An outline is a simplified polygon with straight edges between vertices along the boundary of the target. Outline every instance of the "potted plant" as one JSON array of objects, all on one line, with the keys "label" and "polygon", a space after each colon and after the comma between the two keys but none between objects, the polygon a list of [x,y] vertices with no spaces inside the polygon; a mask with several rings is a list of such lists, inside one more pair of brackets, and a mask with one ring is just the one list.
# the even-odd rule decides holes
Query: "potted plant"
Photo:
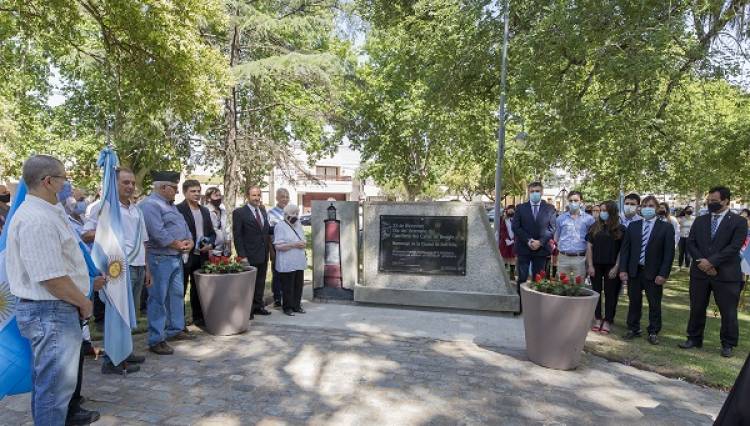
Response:
[{"label": "potted plant", "polygon": [[534,277],[534,281],[521,285],[521,290],[527,354],[531,361],[542,366],[555,369],[567,370],[576,368],[580,361],[581,355],[594,313],[599,294],[584,287],[582,277],[578,276],[573,280],[564,274],[560,274],[560,280],[551,279],[540,273]]},{"label": "potted plant", "polygon": [[198,293],[205,321],[205,328],[208,333],[215,335],[230,335],[242,333],[248,329],[254,292],[257,269],[253,267],[244,266],[235,258],[224,256],[210,256],[207,264],[200,270],[195,272]]}]

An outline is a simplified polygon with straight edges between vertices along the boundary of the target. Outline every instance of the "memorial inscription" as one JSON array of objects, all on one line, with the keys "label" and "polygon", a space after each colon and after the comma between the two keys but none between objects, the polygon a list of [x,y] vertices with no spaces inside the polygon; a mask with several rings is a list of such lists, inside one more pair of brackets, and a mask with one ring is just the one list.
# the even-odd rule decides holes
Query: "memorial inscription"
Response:
[{"label": "memorial inscription", "polygon": [[426,216],[380,215],[380,224],[379,272],[431,275],[466,275],[467,216]]}]

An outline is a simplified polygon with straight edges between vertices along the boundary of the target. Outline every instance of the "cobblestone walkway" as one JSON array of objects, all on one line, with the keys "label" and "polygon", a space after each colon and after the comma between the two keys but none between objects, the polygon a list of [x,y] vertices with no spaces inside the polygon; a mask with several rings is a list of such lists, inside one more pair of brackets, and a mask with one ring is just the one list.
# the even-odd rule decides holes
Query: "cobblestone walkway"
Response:
[{"label": "cobblestone walkway", "polygon": [[[586,355],[579,371],[563,372],[541,368],[525,360],[523,353],[479,346],[470,342],[453,342],[281,325],[253,324],[250,332],[234,337],[214,337],[201,333],[198,340],[174,343],[175,355],[159,357],[149,354],[141,372],[125,377],[99,374],[100,361],[86,359],[83,393],[89,400],[85,406],[103,413],[97,425],[190,424],[229,426],[250,424],[371,425],[446,425],[469,424],[509,425],[546,424],[591,425],[623,424],[684,425],[709,425],[721,406],[726,394]],[[0,424],[30,424],[29,397],[25,394],[0,401]],[[137,336],[136,340],[142,349],[144,336]]]}]

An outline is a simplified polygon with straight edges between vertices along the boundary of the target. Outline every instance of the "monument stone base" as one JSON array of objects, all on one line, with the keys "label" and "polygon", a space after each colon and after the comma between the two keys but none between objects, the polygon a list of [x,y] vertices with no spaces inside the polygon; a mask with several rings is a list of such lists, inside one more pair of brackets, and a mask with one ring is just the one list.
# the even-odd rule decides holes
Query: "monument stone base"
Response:
[{"label": "monument stone base", "polygon": [[[519,312],[520,298],[515,287],[511,283],[498,249],[484,206],[480,203],[439,202],[423,203],[398,203],[376,202],[365,205],[363,253],[364,261],[363,280],[354,286],[354,300],[358,302],[456,309],[504,312]],[[450,241],[451,235],[444,233],[447,228],[460,221],[462,217],[466,218],[465,234],[457,237],[458,246],[465,243],[465,252],[457,248],[453,253],[440,247],[444,241]],[[416,221],[425,217],[425,224],[432,220],[436,229],[420,229],[406,223],[402,229],[417,229],[408,231],[398,231],[395,218],[411,217]],[[425,257],[434,256],[438,267],[425,271]],[[390,227],[381,232],[381,222]],[[393,235],[400,233],[400,240],[396,242]],[[460,228],[458,234],[463,234],[464,230]],[[412,273],[410,261],[414,264]],[[451,264],[457,258],[461,260]]]}]

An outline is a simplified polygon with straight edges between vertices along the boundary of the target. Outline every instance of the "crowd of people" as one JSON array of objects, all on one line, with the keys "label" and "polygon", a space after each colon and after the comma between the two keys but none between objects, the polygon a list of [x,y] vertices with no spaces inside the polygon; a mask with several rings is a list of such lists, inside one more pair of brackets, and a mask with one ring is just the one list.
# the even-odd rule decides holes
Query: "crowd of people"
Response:
[{"label": "crowd of people", "polygon": [[[712,292],[721,313],[721,355],[730,357],[739,337],[737,309],[743,282],[739,253],[748,235],[749,210],[736,214],[729,209],[731,192],[720,186],[709,189],[706,201],[708,214],[696,216],[689,205],[673,216],[668,205],[653,196],[625,195],[622,212],[613,200],[586,206],[582,192],[570,191],[564,213],[542,199],[543,184],[535,182],[528,186],[528,202],[506,206],[500,226],[500,251],[520,285],[540,272],[587,277],[593,290],[601,294],[591,329],[604,334],[613,332],[618,299],[625,285],[629,300],[625,339],[641,337],[642,298],[645,293],[649,305],[647,339],[656,346],[661,328],[661,298],[677,251],[679,268],[690,267],[690,315],[683,350],[702,346],[708,300]],[[257,315],[270,315],[264,300],[267,270],[271,266],[273,306],[289,316],[304,312],[301,302],[306,256],[306,241],[296,205],[290,203],[287,189],[276,190],[276,205],[268,211],[262,203],[260,187],[251,185],[245,193],[246,204],[229,211],[218,188],[212,187],[203,193],[197,180],[186,180],[179,186],[180,172],[154,172],[150,195],[136,198],[136,174],[124,167],[116,170],[123,243],[128,267],[133,301],[138,314],[145,304],[149,352],[163,356],[174,354],[169,342],[196,338],[185,325],[204,326],[204,314],[196,288],[195,275],[214,256],[230,256],[234,250],[238,260],[257,269],[250,319]],[[89,317],[103,324],[107,309],[96,294],[108,284],[106,275],[93,278],[94,300],[88,298],[91,281],[82,246],[92,249],[103,204],[100,200],[88,203],[85,192],[72,187],[62,161],[48,155],[34,155],[23,163],[23,178],[29,193],[6,226],[10,197],[9,189],[0,185],[0,224],[7,235],[6,266],[11,291],[18,299],[16,318],[20,333],[31,343],[33,376],[32,413],[36,425],[88,424],[99,419],[99,413],[82,408],[81,384],[84,355],[93,350],[87,328]],[[116,366],[104,353],[101,372],[105,374],[135,373],[147,357],[133,353]],[[191,317],[186,319],[184,300],[189,293]],[[174,204],[180,188],[185,201]]]},{"label": "crowd of people", "polygon": [[[303,275],[307,265],[304,232],[299,221],[299,207],[289,203],[289,192],[282,188],[276,192],[276,204],[268,213],[261,200],[261,189],[255,185],[246,190],[246,204],[232,211],[232,230],[228,229],[228,212],[219,189],[211,186],[203,195],[199,181],[185,180],[181,188],[185,201],[175,205],[180,172],[154,172],[151,193],[139,200],[135,196],[136,182],[134,173],[125,167],[116,171],[124,250],[129,268],[130,287],[137,314],[145,301],[148,324],[148,351],[158,355],[169,355],[174,353],[168,342],[195,338],[185,324],[204,325],[204,315],[196,289],[194,274],[213,256],[230,256],[234,245],[238,261],[257,268],[251,315],[271,315],[264,302],[267,268],[270,259],[273,275],[274,305],[290,316],[305,312],[301,305]],[[88,203],[84,192],[71,186],[63,163],[53,156],[35,155],[25,161],[22,171],[28,194],[4,230],[8,235],[6,262],[11,292],[18,298],[16,318],[21,335],[30,341],[32,352],[32,413],[35,424],[54,425],[90,424],[99,418],[99,413],[82,408],[81,384],[84,355],[92,350],[86,324],[90,317],[103,324],[106,309],[97,294],[108,282],[103,274],[93,281],[94,301],[89,299],[90,278],[80,242],[90,250],[95,240],[102,201]],[[132,353],[117,366],[104,354],[102,374],[136,373],[146,357]],[[4,225],[11,195],[3,185],[0,189],[0,225]],[[184,302],[186,293],[190,295],[191,318],[186,318]]]},{"label": "crowd of people", "polygon": [[551,276],[563,273],[572,277],[586,277],[594,291],[600,294],[591,330],[605,334],[612,333],[619,296],[626,286],[629,303],[623,338],[630,340],[642,336],[641,320],[644,293],[648,301],[648,324],[646,331],[648,342],[657,346],[662,325],[661,303],[664,287],[671,273],[676,250],[678,255],[678,268],[689,267],[690,285],[690,315],[686,330],[687,339],[678,347],[688,349],[702,346],[708,303],[712,292],[721,315],[721,356],[730,357],[739,337],[737,312],[745,277],[741,269],[740,251],[749,237],[750,210],[744,209],[738,215],[730,210],[731,191],[723,186],[709,188],[706,199],[707,214],[695,216],[693,206],[687,206],[673,216],[668,204],[651,195],[642,198],[633,192],[624,197],[622,213],[614,201],[595,203],[586,208],[581,192],[571,191],[567,196],[567,210],[559,214],[553,205],[542,200],[543,183],[535,182],[528,186],[528,203],[506,206],[500,226],[499,248],[519,286],[542,271]]}]

